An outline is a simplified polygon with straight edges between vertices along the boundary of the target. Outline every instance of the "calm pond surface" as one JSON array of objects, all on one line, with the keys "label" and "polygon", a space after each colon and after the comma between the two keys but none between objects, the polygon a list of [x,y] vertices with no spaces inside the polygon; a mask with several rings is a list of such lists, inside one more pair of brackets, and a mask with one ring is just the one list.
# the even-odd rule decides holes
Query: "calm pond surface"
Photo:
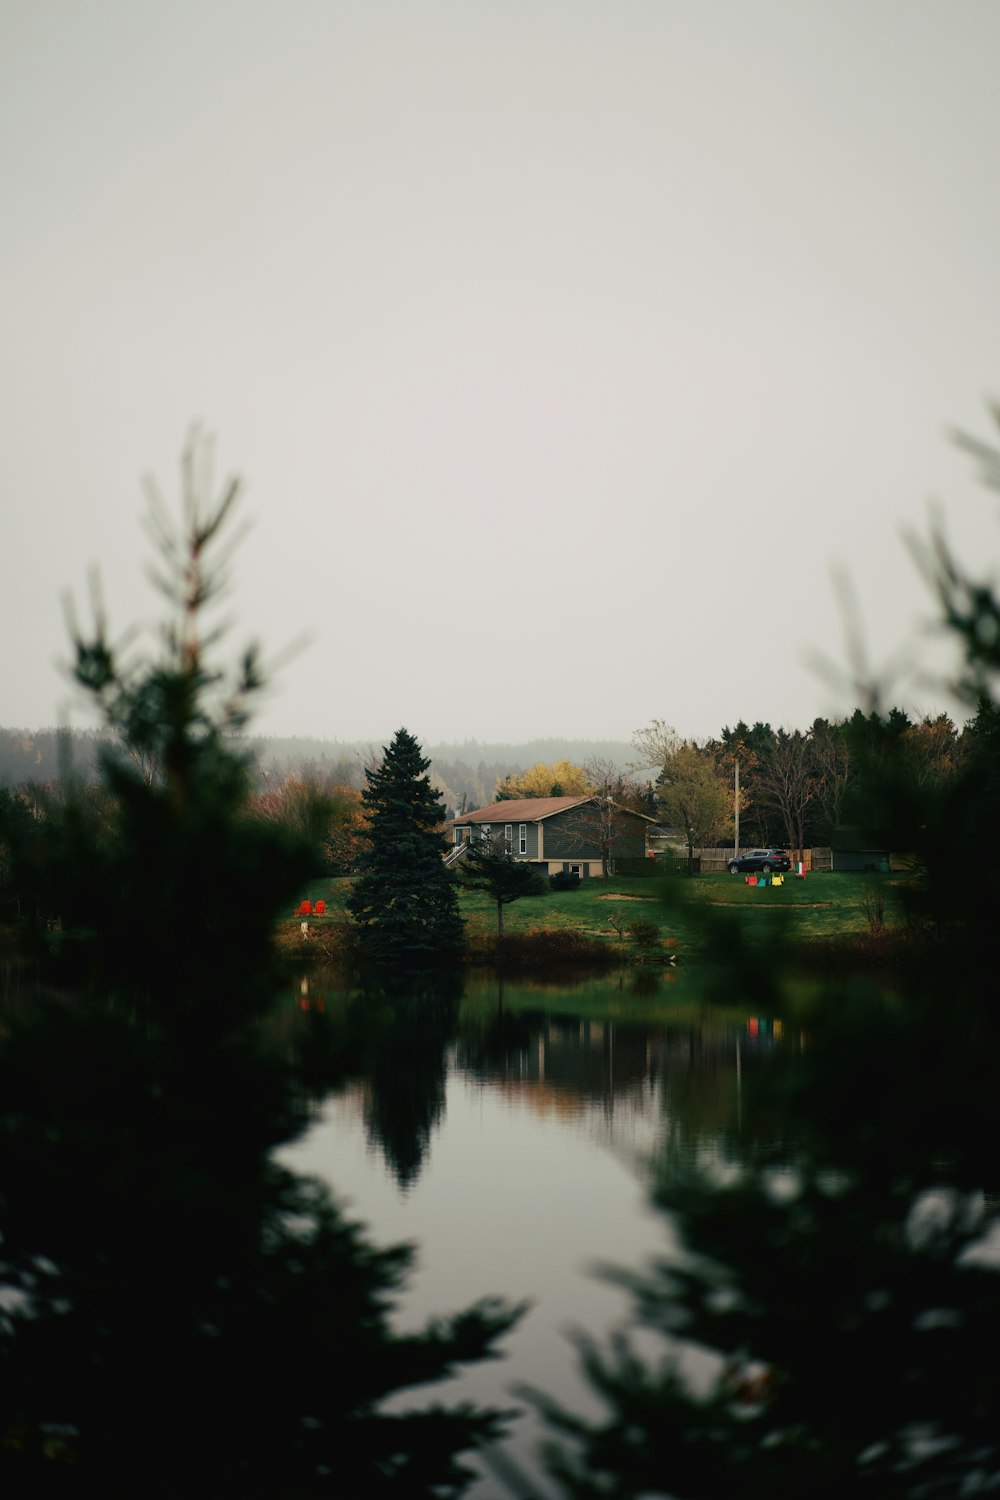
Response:
[{"label": "calm pond surface", "polygon": [[[315,1124],[283,1156],[290,1166],[323,1179],[381,1244],[406,1240],[418,1246],[417,1262],[400,1311],[400,1327],[414,1326],[489,1294],[532,1304],[503,1345],[507,1358],[473,1368],[433,1393],[510,1406],[521,1383],[538,1386],[581,1413],[598,1410],[569,1337],[574,1328],[601,1335],[623,1322],[628,1306],[625,1294],[596,1274],[601,1264],[635,1268],[674,1249],[669,1221],[649,1205],[650,1165],[666,1153],[680,1161],[714,1156],[731,1160],[744,1133],[754,1134],[744,1108],[744,1084],[751,1071],[767,1066],[774,1049],[794,1047],[771,1017],[749,1013],[725,1019],[691,1002],[662,1021],[629,1021],[629,1009],[666,1007],[672,988],[653,980],[649,996],[630,995],[628,978],[558,988],[472,976],[446,1020],[387,1029],[379,1049],[368,1051],[363,1072],[317,1102]],[[301,1016],[325,1015],[335,1030],[348,1002],[328,975],[300,980],[291,1004]],[[533,1455],[542,1427],[528,1410],[517,1420],[506,1448],[544,1494]],[[480,1500],[509,1492],[488,1468],[470,1492]],[[620,1019],[592,1019],[595,1006]]]},{"label": "calm pond surface", "polygon": [[[240,1025],[199,999],[159,1026],[116,1000],[31,992],[13,973],[4,993],[0,1317],[9,1387],[3,1459],[33,1482],[8,1484],[11,1493],[107,1494],[144,1493],[170,1469],[162,1494],[290,1493],[289,1464],[308,1493],[369,1494],[385,1423],[370,1438],[351,1413],[390,1390],[392,1412],[439,1403],[521,1409],[500,1450],[479,1456],[473,1500],[587,1493],[546,1483],[535,1455],[544,1428],[521,1390],[530,1385],[585,1420],[606,1416],[578,1362],[574,1329],[599,1341],[633,1321],[634,1298],[600,1268],[650,1275],[633,1347],[655,1367],[669,1353],[694,1380],[715,1375],[712,1430],[687,1477],[677,1469],[700,1430],[689,1403],[671,1408],[658,1368],[637,1430],[632,1375],[608,1392],[627,1453],[593,1442],[579,1454],[586,1474],[631,1475],[635,1432],[652,1434],[652,1456],[628,1494],[748,1495],[747,1419],[760,1420],[755,1497],[856,1494],[859,1474],[874,1498],[993,1493],[1000,1485],[993,1353],[1000,1330],[997,1021],[993,1008],[935,986],[889,986],[876,974],[827,974],[820,997],[797,989],[782,1020],[733,994],[773,993],[764,970],[745,965],[738,978],[690,966],[676,975],[615,975],[574,985],[474,974],[345,990],[319,970],[298,976]],[[446,1365],[402,1363],[380,1320],[386,1305],[404,1334],[490,1296],[528,1309],[500,1344],[504,1358],[469,1364],[434,1389],[404,1381]],[[389,1273],[368,1301],[363,1263],[310,1179],[320,1179],[378,1247],[411,1242],[417,1262],[398,1299]],[[805,1469],[794,1450],[775,1486],[773,1432],[805,1433]]]}]

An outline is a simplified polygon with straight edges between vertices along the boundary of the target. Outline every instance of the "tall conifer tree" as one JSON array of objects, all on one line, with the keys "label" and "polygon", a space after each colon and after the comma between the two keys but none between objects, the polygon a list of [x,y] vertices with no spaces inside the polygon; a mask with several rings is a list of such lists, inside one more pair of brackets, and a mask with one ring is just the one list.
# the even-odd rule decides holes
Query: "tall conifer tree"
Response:
[{"label": "tall conifer tree", "polygon": [[382,761],[367,772],[367,784],[361,796],[369,821],[367,840],[349,907],[362,932],[365,951],[379,963],[395,965],[418,963],[457,953],[463,941],[454,877],[442,862],[444,809],[426,774],[430,764],[416,739],[402,727],[383,751]]},{"label": "tall conifer tree", "polygon": [[[406,1246],[377,1249],[317,1182],[275,1155],[308,1127],[307,1080],[288,1043],[271,938],[276,920],[316,864],[307,826],[290,829],[254,815],[247,766],[231,736],[244,726],[261,677],[252,651],[234,674],[214,665],[204,610],[225,583],[216,558],[237,485],[211,500],[209,452],[196,439],[185,457],[184,531],[156,511],[164,586],[173,606],[162,651],[150,663],[122,661],[100,611],[92,632],[74,629],[75,674],[122,745],[105,759],[100,802],[70,787],[41,807],[36,838],[19,837],[11,816],[12,888],[26,893],[24,930],[41,984],[12,987],[0,1000],[0,1372],[0,1494],[69,1500],[140,1495],[288,1500],[459,1496],[472,1478],[462,1456],[499,1435],[501,1413],[419,1394],[464,1364],[488,1357],[516,1311],[488,1300],[404,1334],[391,1321],[412,1255]],[[435,1096],[433,1068],[417,1095],[429,1134]]]}]

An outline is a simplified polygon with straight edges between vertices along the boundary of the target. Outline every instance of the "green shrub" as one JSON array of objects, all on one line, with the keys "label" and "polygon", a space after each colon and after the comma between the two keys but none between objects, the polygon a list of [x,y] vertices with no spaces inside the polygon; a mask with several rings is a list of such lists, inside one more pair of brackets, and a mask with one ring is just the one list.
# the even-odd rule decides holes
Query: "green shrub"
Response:
[{"label": "green shrub", "polygon": [[640,918],[631,920],[627,926],[627,932],[630,939],[637,947],[642,948],[658,947],[660,943],[660,932],[656,923]]}]

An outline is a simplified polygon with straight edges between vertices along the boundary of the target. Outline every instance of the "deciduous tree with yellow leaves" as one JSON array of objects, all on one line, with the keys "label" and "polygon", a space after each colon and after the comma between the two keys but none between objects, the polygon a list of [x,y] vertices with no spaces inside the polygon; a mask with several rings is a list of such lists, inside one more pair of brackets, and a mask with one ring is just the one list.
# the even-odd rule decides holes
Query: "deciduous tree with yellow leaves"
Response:
[{"label": "deciduous tree with yellow leaves", "polygon": [[553,764],[537,763],[528,770],[520,774],[510,774],[497,784],[496,801],[542,797],[588,795],[594,792],[595,788],[584,768],[564,759]]}]

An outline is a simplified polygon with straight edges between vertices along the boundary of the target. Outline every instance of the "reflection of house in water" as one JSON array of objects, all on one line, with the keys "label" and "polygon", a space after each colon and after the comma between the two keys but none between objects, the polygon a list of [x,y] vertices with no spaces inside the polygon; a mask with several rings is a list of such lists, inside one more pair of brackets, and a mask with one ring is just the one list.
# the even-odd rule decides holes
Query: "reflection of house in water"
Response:
[{"label": "reflection of house in water", "polygon": [[[583,1102],[609,1102],[636,1090],[644,1091],[659,1080],[692,1073],[731,1072],[738,1036],[730,1027],[708,1024],[684,1028],[653,1027],[579,1020],[561,1020],[537,1016],[515,1029],[509,1038],[465,1037],[456,1044],[453,1063],[461,1071],[481,1079],[524,1090],[543,1085],[549,1094],[562,1092]],[[752,1017],[739,1034],[751,1042],[772,1043],[781,1038],[781,1023]]]},{"label": "reflection of house in water", "polygon": [[530,1037],[519,1037],[515,1046],[499,1055],[494,1048],[484,1057],[475,1045],[459,1043],[455,1061],[459,1069],[529,1096],[539,1092],[552,1102],[561,1095],[569,1101],[608,1103],[630,1091],[645,1089],[650,1078],[649,1031],[641,1028],[625,1028],[583,1020],[564,1021],[546,1018],[534,1021]]},{"label": "reflection of house in water", "polygon": [[649,1075],[648,1033],[587,1021],[560,1024],[557,1020],[551,1023],[538,1035],[537,1056],[540,1075],[551,1088],[571,1090],[586,1099],[606,1101],[631,1090],[643,1087]]},{"label": "reflection of house in water", "polygon": [[665,1137],[683,1149],[718,1140],[741,1127],[740,1100],[743,1074],[748,1067],[763,1065],[781,1030],[761,1018],[739,1029],[708,1021],[690,1026],[647,1026],[521,1015],[499,1021],[493,1033],[465,1037],[454,1046],[453,1066],[467,1077],[476,1078],[532,1111],[569,1120],[588,1117],[609,1133],[614,1148],[643,1153]]},{"label": "reflection of house in water", "polygon": [[[668,1060],[681,1058],[687,1065],[705,1049],[697,1033],[678,1033],[649,1028],[582,1020],[569,1022],[539,1019],[527,1044],[493,1062],[493,1067],[485,1070],[494,1082],[525,1086],[544,1086],[548,1093],[565,1093],[580,1101],[612,1103],[635,1091],[646,1092],[656,1082]],[[482,1071],[460,1046],[456,1059],[457,1065],[482,1075]]]}]

